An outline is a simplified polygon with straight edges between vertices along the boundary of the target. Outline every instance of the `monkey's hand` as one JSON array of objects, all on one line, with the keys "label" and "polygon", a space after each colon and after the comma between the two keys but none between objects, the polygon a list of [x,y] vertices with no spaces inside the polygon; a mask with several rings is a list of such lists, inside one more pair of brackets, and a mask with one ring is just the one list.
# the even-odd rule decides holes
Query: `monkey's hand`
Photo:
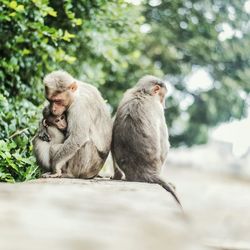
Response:
[{"label": "monkey's hand", "polygon": [[38,134],[39,139],[41,139],[43,141],[50,142],[51,140],[51,138],[47,132],[43,131]]}]

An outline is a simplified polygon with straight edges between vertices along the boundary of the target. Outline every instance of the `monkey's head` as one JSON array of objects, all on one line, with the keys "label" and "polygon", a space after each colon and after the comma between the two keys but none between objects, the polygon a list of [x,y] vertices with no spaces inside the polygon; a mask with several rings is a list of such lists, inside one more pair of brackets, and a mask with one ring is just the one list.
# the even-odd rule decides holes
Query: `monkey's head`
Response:
[{"label": "monkey's head", "polygon": [[42,122],[45,127],[51,126],[55,126],[58,129],[62,131],[66,130],[67,126],[67,124],[66,115],[64,114],[57,116],[52,114],[50,110],[49,106],[48,106],[44,108],[43,113],[43,120]]},{"label": "monkey's head", "polygon": [[137,82],[136,87],[138,91],[142,91],[146,94],[157,97],[162,104],[165,109],[165,100],[167,92],[167,88],[165,82],[162,80],[154,76],[151,75],[147,75],[143,77]]},{"label": "monkey's head", "polygon": [[50,109],[53,115],[58,116],[62,115],[70,106],[73,102],[77,92],[78,87],[77,82],[71,75],[64,71],[55,71],[45,76],[44,81],[43,79],[45,86],[45,94],[47,99],[50,103]]}]

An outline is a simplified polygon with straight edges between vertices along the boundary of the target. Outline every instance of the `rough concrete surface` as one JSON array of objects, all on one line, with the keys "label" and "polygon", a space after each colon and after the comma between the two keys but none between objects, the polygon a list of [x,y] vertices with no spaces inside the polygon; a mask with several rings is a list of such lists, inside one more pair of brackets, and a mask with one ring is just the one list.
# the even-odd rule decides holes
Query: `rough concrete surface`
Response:
[{"label": "rough concrete surface", "polygon": [[236,180],[229,177],[207,174],[190,169],[168,168],[167,173],[171,181],[176,184],[178,192],[185,210],[185,216],[181,211],[169,193],[164,190],[158,185],[142,183],[135,183],[120,181],[113,181],[105,179],[87,180],[65,179],[42,179],[20,184],[0,184],[0,250],[7,250],[73,249],[100,250],[113,250],[134,249],[138,250],[165,249],[171,250],[226,249],[250,249],[250,186],[248,182]]}]

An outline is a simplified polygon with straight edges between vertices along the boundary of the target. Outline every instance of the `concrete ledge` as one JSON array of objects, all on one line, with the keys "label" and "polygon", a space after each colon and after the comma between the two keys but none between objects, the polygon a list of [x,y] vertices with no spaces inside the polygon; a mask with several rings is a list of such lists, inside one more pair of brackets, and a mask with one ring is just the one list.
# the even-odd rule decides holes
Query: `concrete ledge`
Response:
[{"label": "concrete ledge", "polygon": [[112,181],[108,179],[83,180],[75,179],[41,179],[19,184],[10,184],[0,183],[0,250],[64,250],[68,249],[81,250],[188,250],[214,249],[221,250],[225,249],[232,250],[249,250],[250,215],[249,211],[250,203],[250,183],[233,177],[199,171],[189,168],[177,168],[171,167],[164,176],[175,184],[187,216],[184,217],[171,195],[158,185],[153,184]]},{"label": "concrete ledge", "polygon": [[106,179],[83,180],[75,179],[40,179],[20,184],[0,184],[0,195],[1,199],[0,214],[0,239],[1,249],[7,250],[50,249],[56,250],[69,249],[105,249],[109,250],[116,249],[165,249],[168,245],[170,250],[180,249],[183,244],[181,240],[189,238],[184,229],[186,223],[183,219],[180,210],[169,193],[157,185],[151,184],[120,181],[113,181]]}]

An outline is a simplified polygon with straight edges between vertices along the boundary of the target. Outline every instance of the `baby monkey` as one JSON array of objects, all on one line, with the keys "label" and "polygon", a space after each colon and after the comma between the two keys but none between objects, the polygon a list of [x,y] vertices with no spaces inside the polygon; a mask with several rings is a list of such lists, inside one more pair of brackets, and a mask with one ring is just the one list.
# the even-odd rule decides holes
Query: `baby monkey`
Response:
[{"label": "baby monkey", "polygon": [[51,126],[58,129],[60,132],[64,134],[65,130],[66,132],[67,126],[66,116],[67,115],[63,114],[59,116],[56,116],[51,113],[48,107],[45,107],[43,111],[43,117],[42,124],[46,130],[45,130],[41,133],[39,133],[39,138],[44,141],[50,142],[51,141],[51,137],[49,131],[50,129],[51,131]]},{"label": "baby monkey", "polygon": [[59,116],[53,115],[50,110],[48,105],[43,109],[43,118],[40,124],[39,129],[33,141],[34,153],[38,164],[42,169],[46,173],[41,176],[46,177],[50,177],[51,173],[53,170],[51,166],[51,162],[56,151],[57,145],[64,142],[65,138],[65,134],[67,127],[67,122],[65,113]]}]

